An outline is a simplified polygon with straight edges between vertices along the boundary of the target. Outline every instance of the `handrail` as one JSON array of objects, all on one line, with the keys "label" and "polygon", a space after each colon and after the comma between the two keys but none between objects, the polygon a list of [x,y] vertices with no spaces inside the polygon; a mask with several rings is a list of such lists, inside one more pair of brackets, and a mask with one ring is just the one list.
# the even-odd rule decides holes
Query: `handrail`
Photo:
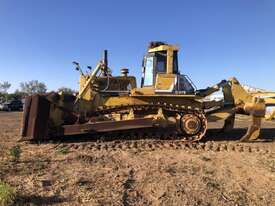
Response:
[{"label": "handrail", "polygon": [[191,84],[196,91],[197,89],[197,88],[195,84],[193,82],[189,77],[188,75],[182,75],[187,78],[187,79]]}]

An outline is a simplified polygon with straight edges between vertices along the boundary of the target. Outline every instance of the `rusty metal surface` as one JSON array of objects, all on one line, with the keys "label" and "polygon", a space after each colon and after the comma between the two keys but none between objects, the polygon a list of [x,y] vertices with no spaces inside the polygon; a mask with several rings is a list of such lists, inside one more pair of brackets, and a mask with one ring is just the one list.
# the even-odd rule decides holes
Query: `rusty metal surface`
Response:
[{"label": "rusty metal surface", "polygon": [[47,138],[48,130],[48,124],[49,116],[50,104],[48,100],[43,96],[37,95],[33,95],[35,96],[28,97],[26,103],[23,116],[22,139],[20,140],[43,140]]},{"label": "rusty metal surface", "polygon": [[87,133],[104,132],[115,131],[133,129],[144,128],[148,128],[153,127],[153,118],[140,118],[138,119],[127,120],[115,121],[109,121],[92,123],[80,124],[68,125],[64,125],[63,127],[64,131],[64,135],[68,135],[83,134]]},{"label": "rusty metal surface", "polygon": [[22,126],[21,135],[25,140],[29,139],[27,138],[28,136],[28,128],[30,111],[31,105],[32,97],[27,97],[25,100],[24,108],[23,117]]}]

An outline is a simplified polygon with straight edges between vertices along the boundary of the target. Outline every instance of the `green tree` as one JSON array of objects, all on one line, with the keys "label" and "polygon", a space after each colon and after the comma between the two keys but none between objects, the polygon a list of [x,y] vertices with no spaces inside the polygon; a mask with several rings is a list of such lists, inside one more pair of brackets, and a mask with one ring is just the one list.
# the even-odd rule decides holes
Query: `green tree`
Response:
[{"label": "green tree", "polygon": [[28,96],[24,93],[22,93],[17,90],[13,93],[11,93],[7,94],[7,100],[18,99],[18,100],[22,99],[26,96]]},{"label": "green tree", "polygon": [[76,93],[76,91],[70,88],[64,87],[62,87],[58,89],[58,92],[61,92],[67,94],[71,94],[72,95]]},{"label": "green tree", "polygon": [[11,84],[7,81],[2,82],[4,83],[0,83],[0,93],[2,93],[6,94],[8,90],[11,86]]},{"label": "green tree", "polygon": [[46,85],[42,82],[40,82],[37,80],[30,80],[32,81],[25,82],[21,82],[20,85],[20,92],[23,93],[27,94],[28,95],[37,94],[41,94],[46,93],[47,89]]}]

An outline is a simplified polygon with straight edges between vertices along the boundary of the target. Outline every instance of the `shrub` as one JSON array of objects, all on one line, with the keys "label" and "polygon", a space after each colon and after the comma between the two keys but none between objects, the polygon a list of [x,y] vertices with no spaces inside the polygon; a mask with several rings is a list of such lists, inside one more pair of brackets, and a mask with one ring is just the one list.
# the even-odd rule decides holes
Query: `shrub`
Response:
[{"label": "shrub", "polygon": [[59,154],[65,155],[69,153],[69,149],[65,147],[61,147],[57,149],[56,153]]},{"label": "shrub", "polygon": [[9,185],[5,183],[0,181],[0,206],[9,206],[13,205],[16,197],[16,193],[15,189],[10,186]]},{"label": "shrub", "polygon": [[12,161],[18,161],[21,155],[22,151],[19,145],[17,145],[13,147],[10,149],[10,155],[12,159]]}]

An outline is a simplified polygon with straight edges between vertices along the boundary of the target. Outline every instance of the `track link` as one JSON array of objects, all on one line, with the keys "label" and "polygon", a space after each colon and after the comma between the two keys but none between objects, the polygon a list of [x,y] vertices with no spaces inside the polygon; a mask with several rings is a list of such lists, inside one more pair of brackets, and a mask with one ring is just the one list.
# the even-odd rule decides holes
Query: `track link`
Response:
[{"label": "track link", "polygon": [[84,151],[88,152],[105,151],[151,151],[167,149],[189,151],[202,151],[225,152],[233,152],[254,153],[261,153],[265,154],[271,152],[268,147],[260,147],[256,145],[252,145],[248,143],[217,143],[212,141],[203,143],[193,142],[185,142],[178,140],[150,140],[146,141],[130,140],[131,141],[125,140],[117,140],[109,142],[99,141],[95,142],[67,143],[63,143],[58,146],[60,148],[65,148],[71,151]]},{"label": "track link", "polygon": [[[156,103],[158,104],[138,105],[125,105],[105,107],[99,107],[98,110],[88,116],[97,117],[103,115],[115,114],[127,112],[131,109],[138,113],[151,113],[161,108],[167,113],[175,115],[178,114],[182,115],[185,114],[194,114],[200,117],[204,124],[203,131],[200,131],[197,135],[190,136],[163,128],[135,129],[131,129],[124,131],[90,134],[84,142],[70,143],[62,143],[57,147],[66,148],[72,151],[94,152],[99,151],[132,151],[136,152],[143,151],[150,151],[167,149],[189,151],[202,151],[225,152],[261,153],[269,153],[273,151],[266,147],[260,147],[256,144],[242,143],[212,142],[214,141],[202,142],[198,142],[202,137],[204,135],[207,128],[207,123],[203,112],[199,109],[188,107],[180,107],[177,105],[170,105],[163,103]],[[88,142],[92,139],[97,141]]]}]

